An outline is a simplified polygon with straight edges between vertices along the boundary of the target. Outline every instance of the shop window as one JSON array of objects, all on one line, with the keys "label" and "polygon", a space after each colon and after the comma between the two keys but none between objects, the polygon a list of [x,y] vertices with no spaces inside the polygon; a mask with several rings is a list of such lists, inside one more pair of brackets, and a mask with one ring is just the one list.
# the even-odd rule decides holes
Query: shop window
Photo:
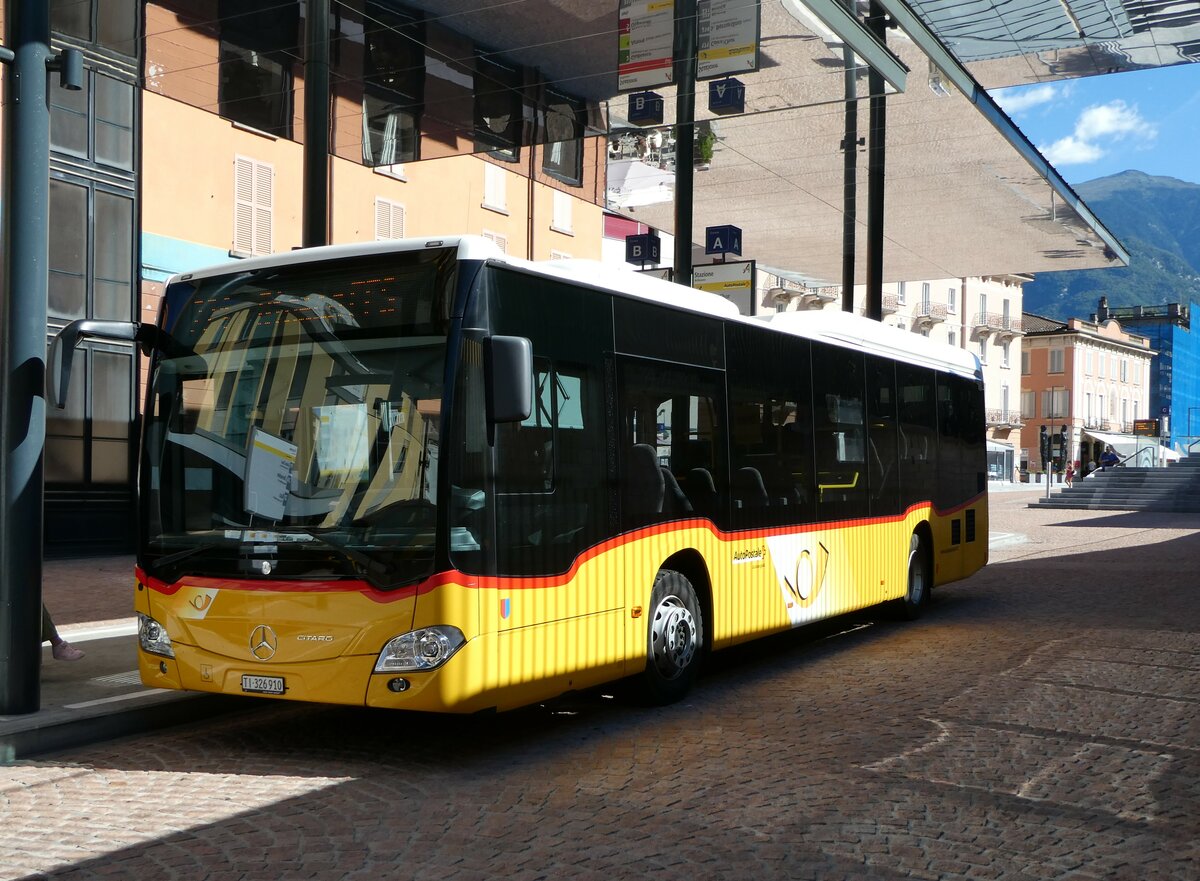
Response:
[{"label": "shop window", "polygon": [[140,4],[135,0],[50,0],[51,27],[53,31],[84,41],[93,43],[102,48],[130,57],[136,57],[138,53],[137,29]]},{"label": "shop window", "polygon": [[545,141],[542,165],[543,171],[556,179],[578,186],[582,180],[583,126],[583,108],[580,102],[551,94],[549,98],[545,116]]},{"label": "shop window", "polygon": [[524,129],[524,117],[523,84],[521,70],[481,57],[476,60],[474,80],[474,119],[475,149],[508,161],[517,161]]},{"label": "shop window", "polygon": [[291,65],[299,40],[299,4],[281,4],[274,0],[219,0],[220,34],[218,96],[219,112],[222,117],[260,131],[283,137],[291,137]]},{"label": "shop window", "polygon": [[397,13],[377,3],[367,3],[364,19],[363,104],[363,162],[369,166],[387,166],[419,159],[419,123],[424,91],[424,42],[422,24],[417,20]]}]

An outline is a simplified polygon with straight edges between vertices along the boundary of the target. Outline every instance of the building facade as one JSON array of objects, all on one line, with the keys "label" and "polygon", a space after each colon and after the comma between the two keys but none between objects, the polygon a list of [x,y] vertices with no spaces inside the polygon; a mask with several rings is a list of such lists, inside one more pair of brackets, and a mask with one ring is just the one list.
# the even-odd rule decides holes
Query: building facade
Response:
[{"label": "building facade", "polygon": [[1151,347],[1158,353],[1151,363],[1148,417],[1163,419],[1163,442],[1182,453],[1188,453],[1193,445],[1200,446],[1200,340],[1190,327],[1190,303],[1174,303],[1155,306],[1116,307],[1108,305],[1106,298],[1101,298],[1094,321],[1113,319],[1147,337]]},{"label": "building facade", "polygon": [[[290,250],[302,244],[304,133],[304,5],[290,0],[50,0],[52,44],[83,50],[86,80],[81,91],[50,89],[51,151],[48,339],[74,318],[154,321],[165,280],[170,274],[243,257]],[[390,3],[355,0],[338,4],[331,21],[329,210],[326,224],[330,243],[469,233],[488,236],[508,253],[533,259],[600,257],[606,162],[600,111],[544,77],[456,33],[449,24]],[[48,415],[45,461],[47,554],[128,550],[133,538],[138,402],[145,367],[130,345],[87,343],[77,365],[67,408]]]},{"label": "building facade", "polygon": [[[1097,463],[1106,446],[1111,444],[1122,457],[1133,454],[1140,443],[1134,433],[1134,421],[1146,417],[1149,407],[1151,362],[1155,354],[1146,337],[1124,330],[1115,319],[1097,323],[1073,318],[1066,323],[1028,313],[1024,314],[1025,344],[1021,365],[1022,379],[1021,407],[1023,424],[1020,436],[1021,470],[1036,474],[1052,469],[1060,475],[1067,461],[1078,462],[1083,473],[1089,473],[1091,463]],[[1050,458],[1043,462],[1040,440],[1043,426],[1050,441]]]}]

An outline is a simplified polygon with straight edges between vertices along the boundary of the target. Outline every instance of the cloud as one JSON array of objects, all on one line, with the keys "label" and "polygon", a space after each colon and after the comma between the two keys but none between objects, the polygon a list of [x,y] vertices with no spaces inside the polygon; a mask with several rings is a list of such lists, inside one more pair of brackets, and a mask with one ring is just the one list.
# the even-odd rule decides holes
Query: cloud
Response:
[{"label": "cloud", "polygon": [[1054,165],[1083,164],[1096,161],[1108,154],[1107,148],[1114,142],[1132,140],[1141,145],[1147,145],[1157,138],[1158,131],[1156,126],[1141,116],[1137,108],[1117,99],[1101,105],[1093,105],[1084,109],[1078,117],[1072,134],[1040,148],[1044,156]]},{"label": "cloud", "polygon": [[1098,146],[1073,136],[1068,136],[1040,149],[1044,156],[1054,166],[1073,164],[1083,164],[1097,160],[1105,155],[1103,150]]},{"label": "cloud", "polygon": [[1118,139],[1133,135],[1142,139],[1151,140],[1157,136],[1157,130],[1154,126],[1141,117],[1136,107],[1131,107],[1121,100],[1115,100],[1105,104],[1088,107],[1081,114],[1076,124],[1075,136],[1088,140],[1111,136]]},{"label": "cloud", "polygon": [[998,90],[993,96],[999,105],[1010,115],[1015,115],[1036,106],[1048,103],[1060,95],[1055,86],[1047,84],[1030,87],[1021,87]]}]

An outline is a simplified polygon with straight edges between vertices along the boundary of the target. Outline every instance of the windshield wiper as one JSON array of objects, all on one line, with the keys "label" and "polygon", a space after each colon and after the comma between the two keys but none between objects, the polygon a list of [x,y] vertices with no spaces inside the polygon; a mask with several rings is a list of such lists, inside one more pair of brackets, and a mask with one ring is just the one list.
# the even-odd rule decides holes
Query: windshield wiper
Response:
[{"label": "windshield wiper", "polygon": [[[388,570],[387,566],[365,553],[348,546],[347,542],[333,539],[329,533],[306,532],[298,533],[309,537],[315,542],[337,551],[358,566],[359,574],[375,587],[382,588],[391,586],[386,578]],[[306,542],[302,541],[288,542],[290,547],[302,547]]]},{"label": "windshield wiper", "polygon": [[208,542],[199,544],[156,558],[147,568],[153,570],[158,576],[172,582],[178,575],[178,571],[172,570],[174,565],[203,552],[210,551],[222,546],[220,542]]}]

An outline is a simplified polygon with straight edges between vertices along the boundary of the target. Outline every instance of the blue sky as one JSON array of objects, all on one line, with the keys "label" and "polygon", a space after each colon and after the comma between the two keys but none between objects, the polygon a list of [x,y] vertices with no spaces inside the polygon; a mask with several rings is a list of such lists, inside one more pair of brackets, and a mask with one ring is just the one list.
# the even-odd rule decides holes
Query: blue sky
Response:
[{"label": "blue sky", "polygon": [[1089,77],[995,91],[993,97],[1070,184],[1076,183],[1132,169],[1200,184],[1200,64],[1194,63],[1165,68]]}]

